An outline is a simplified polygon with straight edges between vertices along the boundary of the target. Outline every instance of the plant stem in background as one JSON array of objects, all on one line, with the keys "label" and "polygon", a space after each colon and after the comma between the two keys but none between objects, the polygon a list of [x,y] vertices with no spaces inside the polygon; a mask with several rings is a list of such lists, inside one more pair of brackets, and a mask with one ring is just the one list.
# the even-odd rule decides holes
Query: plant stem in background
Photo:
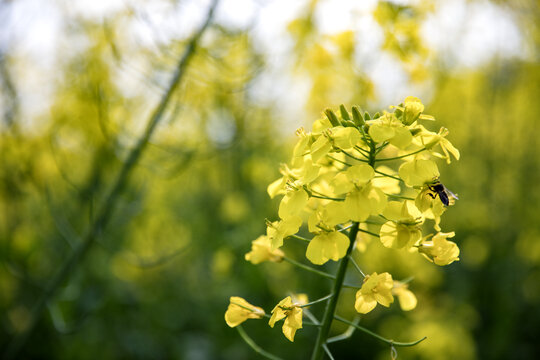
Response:
[{"label": "plant stem in background", "polygon": [[121,193],[128,180],[129,176],[149,141],[157,126],[162,119],[166,108],[172,96],[182,79],[189,61],[194,53],[198,42],[204,32],[208,28],[218,1],[214,0],[208,12],[204,23],[192,37],[179,61],[174,75],[165,94],[149,119],[145,131],[129,154],[114,183],[103,205],[88,230],[82,241],[72,252],[40,296],[32,310],[29,325],[23,330],[14,336],[10,343],[4,356],[5,359],[16,359],[21,350],[27,342],[41,317],[46,305],[56,294],[61,285],[66,281],[88,251],[96,238],[104,229],[109,221]]}]

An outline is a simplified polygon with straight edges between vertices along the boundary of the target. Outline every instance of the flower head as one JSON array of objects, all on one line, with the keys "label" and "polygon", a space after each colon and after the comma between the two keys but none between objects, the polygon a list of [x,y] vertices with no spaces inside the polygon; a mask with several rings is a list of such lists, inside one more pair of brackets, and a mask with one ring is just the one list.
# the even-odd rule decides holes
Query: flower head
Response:
[{"label": "flower head", "polygon": [[393,281],[392,276],[387,272],[380,274],[374,273],[365,277],[363,286],[356,294],[355,308],[359,313],[366,314],[375,308],[378,303],[386,307],[393,303],[394,299],[392,295]]},{"label": "flower head", "polygon": [[284,335],[293,343],[295,334],[298,329],[302,328],[302,318],[303,312],[301,308],[298,303],[293,303],[291,297],[287,296],[276,305],[272,311],[272,315],[269,321],[269,325],[273,328],[276,322],[281,320],[285,318],[285,320],[282,329]]},{"label": "flower head", "polygon": [[228,326],[235,327],[242,323],[248,319],[259,319],[264,317],[265,313],[263,309],[259,307],[253,305],[249,303],[244,299],[240,297],[232,296],[234,297],[230,297],[230,303],[227,310],[225,314],[225,320]]}]

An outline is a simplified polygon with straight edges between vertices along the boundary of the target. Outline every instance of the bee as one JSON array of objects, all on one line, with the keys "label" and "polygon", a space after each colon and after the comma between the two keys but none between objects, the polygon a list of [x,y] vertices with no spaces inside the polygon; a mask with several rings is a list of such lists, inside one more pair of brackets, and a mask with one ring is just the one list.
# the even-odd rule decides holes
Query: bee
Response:
[{"label": "bee", "polygon": [[431,184],[427,186],[434,194],[428,193],[428,195],[434,199],[438,196],[441,201],[445,206],[449,206],[449,205],[454,203],[454,199],[459,200],[458,196],[448,189],[437,179]]}]

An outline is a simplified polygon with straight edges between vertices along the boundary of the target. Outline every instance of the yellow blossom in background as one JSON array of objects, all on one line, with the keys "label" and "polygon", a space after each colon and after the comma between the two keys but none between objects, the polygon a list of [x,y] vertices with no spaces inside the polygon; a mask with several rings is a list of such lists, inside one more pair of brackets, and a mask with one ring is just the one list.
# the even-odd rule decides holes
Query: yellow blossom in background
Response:
[{"label": "yellow blossom in background", "polygon": [[230,303],[227,310],[225,314],[225,320],[228,326],[235,327],[242,323],[248,319],[259,319],[264,317],[265,313],[263,309],[259,307],[253,305],[249,303],[244,299],[240,297],[232,296],[234,297],[230,297]]},{"label": "yellow blossom in background", "polygon": [[359,313],[366,314],[375,308],[378,303],[386,307],[393,303],[394,299],[392,295],[393,281],[392,276],[386,272],[379,275],[375,272],[370,275],[368,275],[364,278],[364,282],[360,290],[357,291],[356,296],[355,308]]},{"label": "yellow blossom in background", "polygon": [[285,255],[282,250],[278,249],[272,250],[272,243],[270,239],[266,236],[262,235],[252,242],[252,248],[250,252],[245,255],[245,260],[249,261],[254,264],[258,264],[266,261],[277,262],[281,262]]},{"label": "yellow blossom in background", "polygon": [[394,280],[394,286],[392,290],[392,295],[397,296],[401,309],[404,311],[409,311],[415,308],[417,304],[417,299],[415,295],[408,288],[408,284],[398,281]]},{"label": "yellow blossom in background", "polygon": [[302,317],[303,313],[302,308],[292,302],[291,295],[282,300],[276,305],[272,311],[272,315],[269,321],[269,325],[273,328],[276,322],[281,320],[285,318],[285,320],[282,329],[284,335],[293,343],[295,334],[298,329],[302,328]]},{"label": "yellow blossom in background", "polygon": [[446,240],[455,236],[455,232],[445,233],[439,232],[433,237],[432,241],[426,241],[421,243],[418,249],[418,251],[425,255],[428,259],[441,266],[448,265],[455,261],[459,261],[459,255],[460,251],[457,245],[454,242]]}]

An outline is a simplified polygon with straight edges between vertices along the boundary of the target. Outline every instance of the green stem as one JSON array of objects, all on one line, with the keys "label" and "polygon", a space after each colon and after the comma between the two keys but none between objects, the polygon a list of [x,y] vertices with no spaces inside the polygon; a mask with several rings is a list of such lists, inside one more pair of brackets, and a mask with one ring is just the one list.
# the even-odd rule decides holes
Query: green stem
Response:
[{"label": "green stem", "polygon": [[369,160],[363,159],[358,158],[353,155],[350,154],[343,150],[340,151],[342,152],[349,157],[355,160],[362,162],[369,162]]},{"label": "green stem", "polygon": [[334,295],[330,294],[326,296],[317,300],[301,305],[299,305],[299,307],[304,308],[304,307],[308,307],[317,303],[322,302],[327,300],[333,296]]},{"label": "green stem", "polygon": [[306,242],[310,242],[311,240],[307,238],[296,235],[290,235],[286,238],[292,238]]},{"label": "green stem", "polygon": [[327,157],[335,161],[347,166],[351,166],[353,165],[349,164],[345,161],[343,161],[332,156],[328,155],[327,156]]},{"label": "green stem", "polygon": [[321,199],[337,201],[345,201],[345,199],[341,198],[336,198],[325,196],[323,196],[312,194],[311,193],[310,197],[318,198]]},{"label": "green stem", "polygon": [[340,292],[342,288],[348,264],[350,254],[351,254],[358,231],[359,226],[359,222],[354,222],[349,234],[350,243],[346,255],[340,261],[338,270],[336,275],[332,292],[332,298],[328,301],[316,341],[311,360],[320,360],[324,352],[323,344],[324,346],[330,330],[331,323],[334,317],[335,310],[338,302]]},{"label": "green stem", "polygon": [[396,346],[405,347],[413,346],[421,342],[428,337],[424,337],[418,340],[411,342],[397,342],[390,339],[385,338],[363,327],[336,315],[334,318],[339,321],[354,327],[359,330],[372,336],[392,346]]},{"label": "green stem", "polygon": [[374,170],[374,172],[384,176],[387,177],[395,179],[403,182],[404,181],[400,178],[392,175],[387,174],[377,170]]},{"label": "green stem", "polygon": [[360,268],[354,259],[352,255],[349,255],[349,257],[352,263],[356,269],[362,276],[363,277],[365,278],[366,276],[362,270]]},{"label": "green stem", "polygon": [[365,150],[358,146],[355,146],[354,149],[356,149],[358,151],[367,158],[369,157],[369,152]]},{"label": "green stem", "polygon": [[399,159],[407,157],[421,152],[427,150],[425,147],[423,148],[418,150],[414,152],[407,154],[395,157],[389,158],[376,159],[377,162],[386,161],[396,160]]},{"label": "green stem", "polygon": [[408,197],[399,195],[388,194],[384,193],[386,196],[394,198],[409,200],[415,200],[415,198]]},{"label": "green stem", "polygon": [[241,325],[238,325],[236,328],[238,332],[244,341],[257,353],[268,359],[275,360],[281,360],[283,359],[270,353],[264,350],[253,341],[247,334]]},{"label": "green stem", "polygon": [[336,277],[332,275],[303,264],[292,259],[287,257],[285,257],[282,259],[298,267],[303,269],[314,273],[327,278],[334,279]]},{"label": "green stem", "polygon": [[374,233],[367,230],[362,229],[358,229],[358,231],[365,233],[366,233],[373,236],[378,238],[380,237],[379,234]]}]

